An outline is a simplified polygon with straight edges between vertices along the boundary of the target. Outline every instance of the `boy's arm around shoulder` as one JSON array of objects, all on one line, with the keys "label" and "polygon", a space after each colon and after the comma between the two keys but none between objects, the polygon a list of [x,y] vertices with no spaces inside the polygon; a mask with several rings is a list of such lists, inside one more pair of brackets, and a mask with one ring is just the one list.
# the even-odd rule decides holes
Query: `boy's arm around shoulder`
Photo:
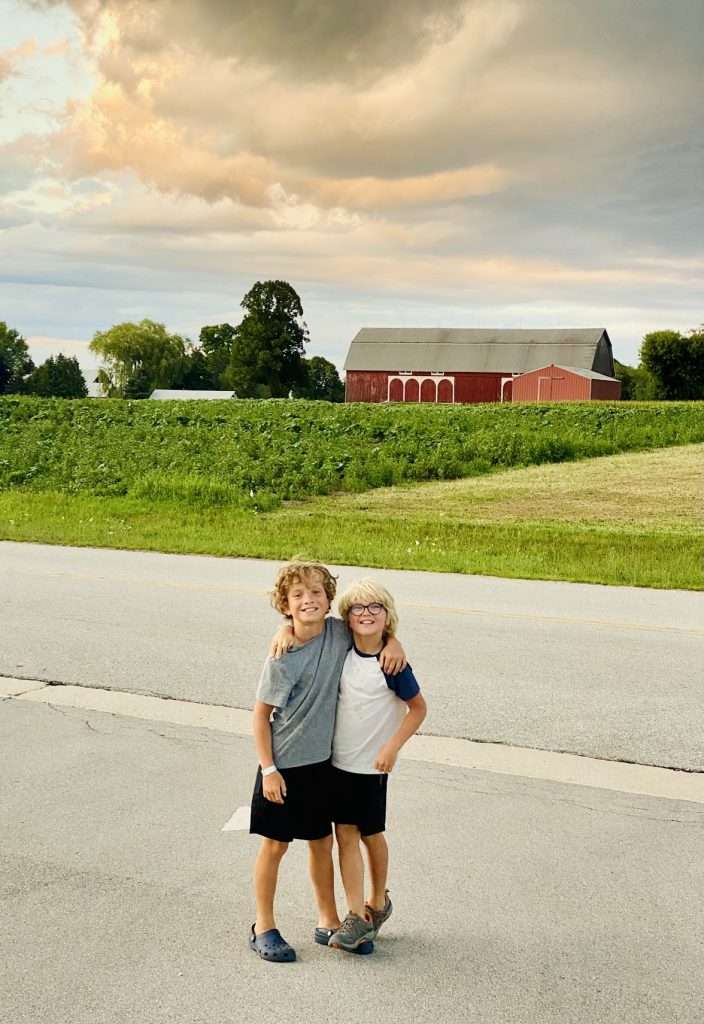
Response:
[{"label": "boy's arm around shoulder", "polygon": [[268,656],[276,660],[293,648],[295,644],[295,637],[293,627],[292,620],[287,618],[282,623],[272,639]]},{"label": "boy's arm around shoulder", "polygon": [[401,644],[395,636],[388,636],[384,647],[379,655],[379,664],[383,672],[392,675],[396,674],[404,670],[407,665],[407,660],[403,646]]}]

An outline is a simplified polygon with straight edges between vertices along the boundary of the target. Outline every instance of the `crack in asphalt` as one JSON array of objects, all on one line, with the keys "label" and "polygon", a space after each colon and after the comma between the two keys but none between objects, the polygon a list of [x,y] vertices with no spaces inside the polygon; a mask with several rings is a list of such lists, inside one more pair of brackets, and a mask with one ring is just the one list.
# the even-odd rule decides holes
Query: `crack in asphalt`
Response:
[{"label": "crack in asphalt", "polygon": [[[437,739],[450,739],[484,745],[578,757],[610,764],[624,764],[639,767],[647,767],[692,775],[704,774],[704,767],[692,767],[652,761],[637,761],[631,758],[621,757],[605,757],[597,753],[592,753],[559,747],[541,747],[514,743],[508,740],[427,732],[420,730],[417,735]],[[111,693],[149,697],[154,699],[196,705],[206,707],[251,712],[252,708],[174,696],[157,691],[142,689],[126,690],[107,684],[90,684],[38,678],[6,676],[0,672],[0,679],[11,678],[29,682],[40,682],[45,684],[43,688],[75,686],[87,690],[98,690]],[[24,694],[6,695],[3,700],[16,699]],[[23,693],[35,692],[28,689]]]}]

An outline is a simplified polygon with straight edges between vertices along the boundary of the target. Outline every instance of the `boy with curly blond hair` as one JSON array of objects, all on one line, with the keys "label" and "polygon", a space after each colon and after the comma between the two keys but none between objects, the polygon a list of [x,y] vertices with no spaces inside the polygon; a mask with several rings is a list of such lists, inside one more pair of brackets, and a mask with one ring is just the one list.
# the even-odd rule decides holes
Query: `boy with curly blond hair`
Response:
[{"label": "boy with curly blond hair", "polygon": [[[328,616],[336,590],[336,581],[328,569],[320,563],[297,560],[284,565],[277,575],[271,604],[291,621],[295,647],[278,659],[266,659],[257,691],[253,720],[254,739],[259,763],[252,800],[250,832],[262,836],[254,873],[256,916],[249,939],[250,946],[264,961],[289,962],[296,959],[295,951],[283,938],[275,925],[274,902],[280,864],[292,840],[305,839],[309,845],[309,871],[320,915],[315,940],[326,943],[340,925],[335,899],[332,854],[332,830],[329,801],[331,769],[330,758],[341,669],[352,641],[346,623]],[[402,648],[390,634],[383,653],[385,667],[391,672],[405,663]]]}]

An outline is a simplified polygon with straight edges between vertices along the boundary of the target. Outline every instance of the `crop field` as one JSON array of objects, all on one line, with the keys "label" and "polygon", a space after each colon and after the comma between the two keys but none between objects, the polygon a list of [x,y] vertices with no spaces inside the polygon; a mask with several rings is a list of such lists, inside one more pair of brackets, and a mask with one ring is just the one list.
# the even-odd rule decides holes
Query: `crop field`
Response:
[{"label": "crop field", "polygon": [[552,405],[412,406],[336,405],[307,401],[147,402],[5,398],[0,401],[0,487],[174,501],[196,506],[233,505],[265,512],[283,501],[340,492],[359,492],[399,483],[476,477],[503,468],[569,461],[622,452],[704,441],[704,403],[588,403]]},{"label": "crop field", "polygon": [[0,539],[75,545],[282,559],[298,554],[335,563],[639,586],[704,589],[704,403],[536,406],[488,406],[456,408],[341,406],[302,402],[172,403],[0,399]]}]

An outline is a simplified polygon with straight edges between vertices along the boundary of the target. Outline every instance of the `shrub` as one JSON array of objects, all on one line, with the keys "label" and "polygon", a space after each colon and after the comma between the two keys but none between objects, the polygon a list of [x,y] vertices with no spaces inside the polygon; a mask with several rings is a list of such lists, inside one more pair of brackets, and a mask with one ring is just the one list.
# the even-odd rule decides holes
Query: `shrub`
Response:
[{"label": "shrub", "polygon": [[65,400],[7,396],[0,398],[0,486],[75,493],[126,494],[193,505],[234,504],[264,512],[281,501],[341,490],[356,491],[403,482],[479,475],[499,468],[590,457],[623,451],[704,441],[704,403],[593,403],[477,405],[471,406],[336,405],[299,400],[152,403],[121,400]]}]

